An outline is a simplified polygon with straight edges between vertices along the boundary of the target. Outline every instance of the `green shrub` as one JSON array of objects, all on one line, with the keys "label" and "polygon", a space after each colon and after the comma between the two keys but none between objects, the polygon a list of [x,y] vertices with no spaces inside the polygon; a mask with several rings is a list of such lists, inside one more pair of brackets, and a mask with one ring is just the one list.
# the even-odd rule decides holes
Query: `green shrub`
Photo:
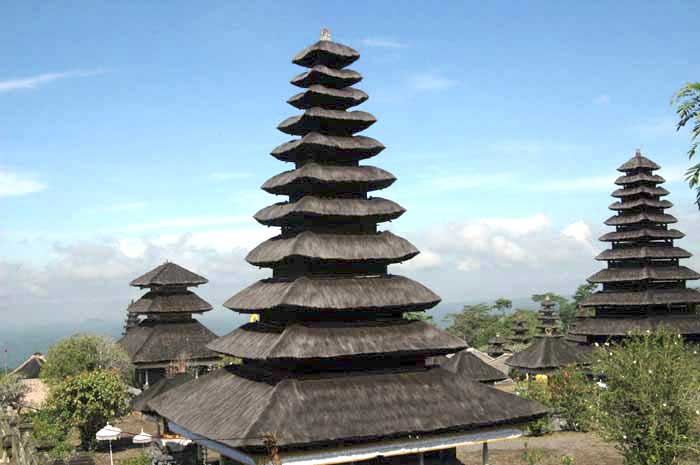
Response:
[{"label": "green shrub", "polygon": [[562,429],[581,432],[590,430],[593,416],[593,406],[597,388],[594,383],[589,380],[584,373],[574,367],[567,367],[549,378],[549,385],[551,406],[554,410],[566,422]]},{"label": "green shrub", "polygon": [[522,456],[523,462],[527,465],[539,465],[544,458],[545,453],[543,449],[539,448],[528,448],[528,444],[526,441],[524,445],[524,450]]},{"label": "green shrub", "polygon": [[[517,384],[515,393],[520,397],[537,401],[548,407],[551,407],[551,398],[547,384],[534,381],[524,381]],[[552,422],[551,413],[539,419],[530,422],[527,426],[527,433],[533,436],[541,436],[552,432]]]},{"label": "green shrub", "polygon": [[119,465],[151,465],[151,460],[146,453],[143,452],[135,456],[119,460],[117,463]]},{"label": "green shrub", "polygon": [[34,438],[40,445],[50,448],[48,453],[51,458],[58,459],[64,459],[71,455],[74,449],[70,443],[68,437],[69,428],[55,421],[50,414],[48,410],[41,410],[32,414],[32,433]]}]

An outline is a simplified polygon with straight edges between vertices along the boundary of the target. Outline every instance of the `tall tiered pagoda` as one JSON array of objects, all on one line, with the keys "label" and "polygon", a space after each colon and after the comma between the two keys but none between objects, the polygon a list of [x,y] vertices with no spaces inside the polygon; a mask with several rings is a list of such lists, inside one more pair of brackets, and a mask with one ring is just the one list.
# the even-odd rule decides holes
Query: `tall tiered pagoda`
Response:
[{"label": "tall tiered pagoda", "polygon": [[525,349],[514,354],[506,363],[512,368],[526,374],[544,374],[555,371],[568,365],[580,365],[585,363],[585,353],[573,343],[564,338],[559,331],[560,325],[558,313],[554,308],[556,304],[547,295],[542,302],[538,317],[539,322],[538,327],[539,333],[532,344]]},{"label": "tall tiered pagoda", "polygon": [[540,404],[522,399],[427,363],[425,359],[463,350],[467,344],[425,322],[401,318],[405,312],[424,311],[436,305],[441,298],[419,283],[388,272],[387,266],[413,258],[419,251],[406,240],[376,226],[399,217],[406,211],[395,202],[368,194],[393,184],[395,177],[383,169],[358,163],[380,153],[385,147],[375,139],[355,134],[371,126],[376,119],[367,112],[346,110],[367,100],[367,94],[351,86],[362,80],[359,73],[345,68],[360,57],[356,50],[332,41],[325,30],[320,40],[297,55],[292,62],[309,69],[291,81],[304,90],[287,101],[304,113],[284,120],[278,127],[282,132],[300,137],[273,149],[272,156],[295,166],[263,183],[263,190],[290,198],[260,210],[254,217],[263,225],[281,227],[281,234],[260,244],[246,257],[249,264],[272,269],[272,277],[256,283],[231,297],[224,306],[239,313],[260,315],[260,321],[248,323],[209,345],[213,350],[242,359],[241,365],[230,365],[175,389],[149,403],[169,424],[171,429],[223,454],[237,463],[317,464],[336,463],[367,463],[383,456],[383,463],[456,463],[455,446],[516,435],[515,427],[546,412]]},{"label": "tall tiered pagoda", "polygon": [[603,235],[599,240],[610,243],[610,247],[595,258],[607,262],[607,268],[588,278],[589,282],[602,284],[602,289],[582,302],[582,308],[592,310],[594,314],[577,322],[572,334],[585,337],[588,344],[624,337],[628,332],[654,330],[663,325],[693,341],[700,341],[700,318],[695,309],[700,300],[700,292],[686,287],[686,281],[700,279],[699,273],[680,265],[680,260],[692,256],[688,251],[675,246],[674,240],[684,238],[684,233],[668,227],[678,220],[664,211],[673,205],[663,198],[670,193],[660,185],[666,181],[660,176],[653,173],[661,167],[637,151],[634,156],[617,169],[623,173],[614,183],[621,187],[611,194],[618,200],[608,207],[616,213],[604,223],[616,229]]},{"label": "tall tiered pagoda", "polygon": [[510,345],[515,345],[528,344],[531,338],[530,337],[528,324],[524,317],[520,314],[517,314],[514,319],[511,330],[512,334],[509,338]]},{"label": "tall tiered pagoda", "polygon": [[[211,310],[212,306],[187,288],[208,283],[205,278],[171,262],[167,262],[131,282],[131,286],[150,289],[147,293],[128,307],[127,311],[131,318],[131,325],[119,342],[129,354],[136,369],[136,383],[139,387],[151,385],[165,376],[166,370],[171,365],[185,361],[190,369],[198,373],[204,371],[221,357],[206,346],[218,337],[194,318],[192,314],[199,314]],[[135,324],[139,315],[145,315],[144,319]]]}]

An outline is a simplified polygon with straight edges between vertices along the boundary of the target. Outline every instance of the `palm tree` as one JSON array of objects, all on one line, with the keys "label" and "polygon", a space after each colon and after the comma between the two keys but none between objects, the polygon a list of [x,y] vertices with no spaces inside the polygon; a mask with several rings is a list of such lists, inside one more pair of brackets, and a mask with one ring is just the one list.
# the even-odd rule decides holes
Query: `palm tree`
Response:
[{"label": "palm tree", "polygon": [[[691,136],[691,145],[687,155],[691,158],[697,153],[700,140],[700,82],[694,83],[688,83],[675,94],[672,100],[672,105],[676,106],[676,112],[679,117],[677,126],[678,131],[688,123],[692,121]],[[686,173],[686,180],[691,188],[695,188],[697,192],[696,197],[696,202],[700,207],[700,162],[690,167]]]}]

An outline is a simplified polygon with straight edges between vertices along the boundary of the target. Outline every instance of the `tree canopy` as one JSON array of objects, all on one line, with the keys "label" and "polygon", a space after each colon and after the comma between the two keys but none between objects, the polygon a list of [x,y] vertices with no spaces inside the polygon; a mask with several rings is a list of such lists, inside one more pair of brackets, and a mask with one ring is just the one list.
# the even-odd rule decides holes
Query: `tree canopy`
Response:
[{"label": "tree canopy", "polygon": [[[691,144],[687,155],[691,159],[696,155],[700,141],[700,82],[694,82],[685,84],[675,95],[672,100],[672,105],[676,105],[676,112],[678,116],[677,130],[679,130],[687,125],[690,125],[691,135]],[[696,201],[700,206],[700,163],[691,166],[686,173],[686,178],[691,188],[695,188],[697,193]]]}]

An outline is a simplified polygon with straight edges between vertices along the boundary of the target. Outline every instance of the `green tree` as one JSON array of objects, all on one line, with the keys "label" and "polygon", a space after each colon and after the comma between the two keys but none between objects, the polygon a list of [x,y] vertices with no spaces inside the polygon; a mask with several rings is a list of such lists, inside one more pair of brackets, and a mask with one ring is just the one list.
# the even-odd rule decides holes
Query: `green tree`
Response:
[{"label": "green tree", "polygon": [[506,311],[510,310],[512,307],[512,300],[504,298],[499,298],[494,302],[493,307],[493,308],[497,310],[502,314],[500,315],[505,315]]},{"label": "green tree", "polygon": [[414,321],[412,320],[417,320],[424,321],[429,323],[434,324],[433,317],[425,312],[406,312],[402,315],[404,319]]},{"label": "green tree", "polygon": [[120,375],[113,371],[98,370],[81,373],[74,377],[70,377],[52,387],[45,407],[47,412],[54,424],[63,425],[67,428],[75,428],[79,431],[81,447],[87,450],[93,449],[96,441],[94,434],[108,422],[129,413],[129,406],[127,388]]},{"label": "green tree", "polygon": [[488,337],[484,338],[483,334],[483,330],[489,323],[491,306],[485,303],[471,305],[465,305],[460,313],[448,314],[445,318],[451,323],[447,329],[448,332],[462,339],[471,346],[475,347],[479,347],[487,342]]},{"label": "green tree", "polygon": [[20,381],[15,375],[7,375],[0,378],[0,413],[7,408],[19,411],[22,406],[24,398],[28,390],[27,386]]},{"label": "green tree", "polygon": [[[676,106],[676,110],[679,120],[677,124],[677,131],[689,124],[692,124],[691,131],[691,144],[688,155],[691,160],[697,153],[700,136],[700,82],[695,82],[686,84],[675,94],[672,100],[672,105]],[[686,171],[686,178],[691,188],[695,188],[697,193],[696,201],[700,204],[700,164],[694,164]]]},{"label": "green tree", "polygon": [[108,337],[93,335],[74,335],[58,342],[50,347],[47,354],[47,361],[41,371],[41,377],[49,383],[57,383],[68,377],[99,369],[117,371],[125,382],[131,382],[133,368],[129,357],[122,347]]},{"label": "green tree", "polygon": [[608,387],[599,391],[597,419],[598,431],[604,439],[614,443],[623,455],[625,465],[672,465],[691,454],[697,454],[700,434],[700,357],[695,346],[688,346],[680,336],[662,330],[657,332],[633,335],[625,339],[621,345],[604,346],[597,350],[594,372],[601,374]]}]

